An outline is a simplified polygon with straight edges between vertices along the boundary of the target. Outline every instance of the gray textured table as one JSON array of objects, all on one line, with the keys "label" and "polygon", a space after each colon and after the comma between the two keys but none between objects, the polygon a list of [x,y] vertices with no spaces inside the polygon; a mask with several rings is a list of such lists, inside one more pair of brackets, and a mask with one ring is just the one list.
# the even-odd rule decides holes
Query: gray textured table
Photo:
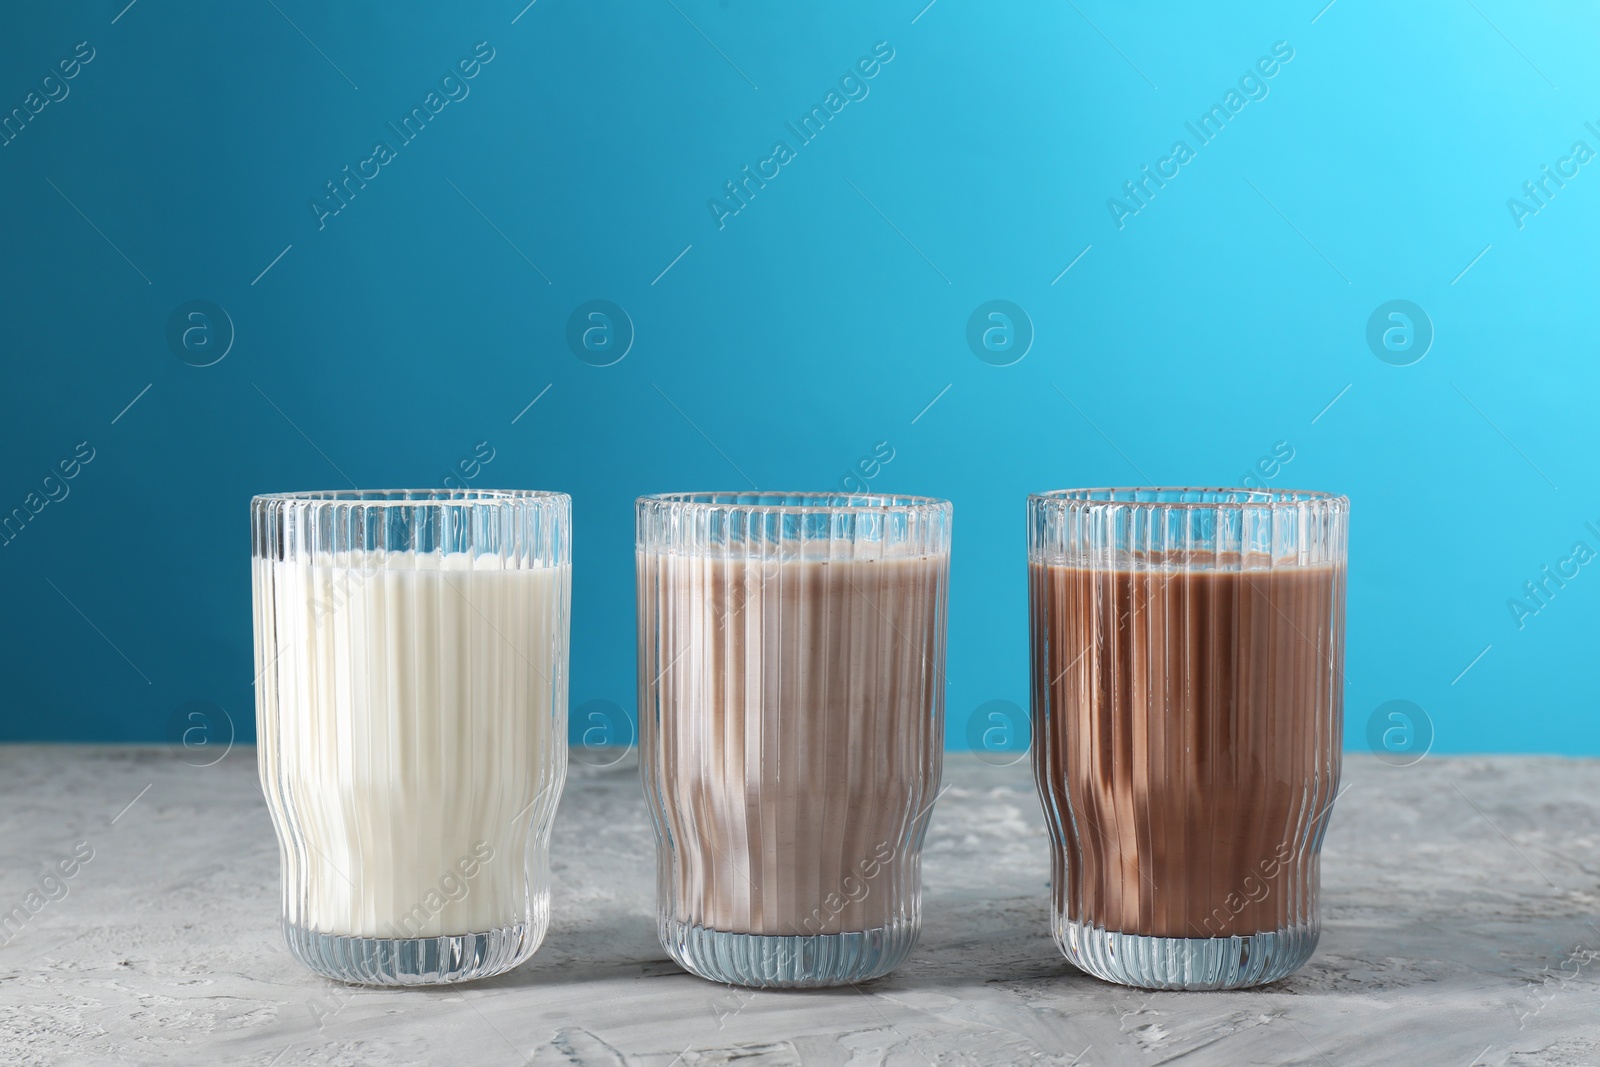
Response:
[{"label": "gray textured table", "polygon": [[[364,990],[325,982],[300,969],[281,944],[276,924],[277,854],[249,749],[237,749],[213,767],[192,768],[162,750],[0,747],[5,834],[0,839],[0,909],[44,901],[0,951],[0,1063],[498,1064],[814,1064],[1043,1063],[1095,1065],[1208,1064],[1600,1065],[1600,762],[1526,758],[1431,760],[1403,769],[1351,757],[1325,852],[1322,948],[1301,973],[1265,989],[1233,993],[1146,993],[1101,983],[1073,970],[1049,939],[1045,831],[1025,763],[998,769],[952,755],[926,852],[923,938],[907,966],[862,990],[748,993],[684,975],[665,958],[654,937],[652,843],[633,760],[602,771],[574,766],[556,821],[552,928],[540,953],[516,972],[475,985],[436,990]],[[44,872],[85,841],[94,855],[69,878],[43,885]]]}]

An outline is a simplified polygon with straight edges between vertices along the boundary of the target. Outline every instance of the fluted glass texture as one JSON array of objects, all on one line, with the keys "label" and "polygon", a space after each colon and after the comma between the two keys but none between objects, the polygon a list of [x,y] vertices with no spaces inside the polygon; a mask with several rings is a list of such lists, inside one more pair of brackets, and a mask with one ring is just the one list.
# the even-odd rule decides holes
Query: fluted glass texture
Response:
[{"label": "fluted glass texture", "polygon": [[1034,767],[1053,845],[1053,935],[1072,963],[1101,978],[1150,989],[1220,989],[1262,984],[1290,974],[1309,958],[1319,937],[1319,855],[1340,773],[1348,500],[1310,492],[1219,489],[1096,489],[1033,495],[1028,502]]},{"label": "fluted glass texture", "polygon": [[919,930],[920,851],[941,773],[946,604],[951,518],[949,502],[916,497],[787,493],[702,493],[640,498],[637,507],[637,550],[641,771],[657,834],[659,933],[666,949],[686,970],[715,980],[764,987],[822,986],[865,980],[889,972],[909,954]]},{"label": "fluted glass texture", "polygon": [[549,922],[549,831],[565,775],[571,504],[564,494],[517,491],[395,490],[262,495],[252,501],[258,757],[261,780],[280,845],[283,929],[291,951],[308,967],[331,978],[368,984],[407,985],[463,981],[508,971],[536,951]]}]

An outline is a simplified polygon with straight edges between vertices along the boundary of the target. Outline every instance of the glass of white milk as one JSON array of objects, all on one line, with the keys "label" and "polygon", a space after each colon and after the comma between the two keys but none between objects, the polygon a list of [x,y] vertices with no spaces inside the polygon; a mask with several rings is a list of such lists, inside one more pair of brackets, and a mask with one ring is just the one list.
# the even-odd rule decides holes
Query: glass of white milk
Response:
[{"label": "glass of white milk", "polygon": [[565,775],[571,541],[569,496],[552,492],[475,490],[363,490],[262,495],[251,502],[259,771],[282,855],[282,924],[291,952],[313,971],[337,980],[376,985],[436,984],[483,978],[513,969],[536,950],[548,929],[550,830]]}]

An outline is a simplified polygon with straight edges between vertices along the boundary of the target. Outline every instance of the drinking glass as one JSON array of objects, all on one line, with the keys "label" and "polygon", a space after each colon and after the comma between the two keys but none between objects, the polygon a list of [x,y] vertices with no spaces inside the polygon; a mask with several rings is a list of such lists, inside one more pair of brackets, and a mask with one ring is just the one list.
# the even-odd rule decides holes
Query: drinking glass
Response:
[{"label": "drinking glass", "polygon": [[1268,983],[1291,973],[1309,958],[1319,938],[1320,850],[1340,774],[1348,499],[1314,491],[1159,488],[1066,490],[1030,496],[1028,506],[1034,769],[1053,843],[1053,935],[1068,959],[1086,972],[1111,981],[1154,989],[1225,989]]},{"label": "drinking glass", "polygon": [[291,952],[314,972],[343,981],[379,985],[435,984],[487,977],[513,968],[535,952],[549,924],[549,829],[565,775],[571,501],[560,493],[481,490],[391,490],[258,495],[252,502],[259,773],[281,850],[283,930]]},{"label": "drinking glass", "polygon": [[751,987],[806,987],[858,982],[890,972],[911,952],[920,926],[920,852],[941,772],[946,600],[952,508],[948,502],[923,497],[756,492],[671,494],[639,498],[637,505],[638,648],[641,764],[657,838],[659,936],[671,957],[697,976]]}]

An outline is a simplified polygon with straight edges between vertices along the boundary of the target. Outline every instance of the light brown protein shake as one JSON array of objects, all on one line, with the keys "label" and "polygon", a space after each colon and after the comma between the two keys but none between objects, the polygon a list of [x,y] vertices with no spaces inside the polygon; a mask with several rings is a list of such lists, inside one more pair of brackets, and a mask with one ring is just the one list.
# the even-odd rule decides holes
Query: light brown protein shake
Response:
[{"label": "light brown protein shake", "polygon": [[1054,892],[1058,916],[1113,932],[1175,938],[1246,936],[1306,922],[1315,905],[1318,848],[1337,784],[1341,730],[1339,694],[1344,575],[1342,564],[1241,570],[1238,556],[1218,558],[1213,569],[1162,568],[1158,557],[1125,570],[1033,563],[1030,568],[1034,642],[1037,772],[1047,811],[1065,830],[1054,839]]},{"label": "light brown protein shake", "polygon": [[663,845],[657,850],[662,903],[679,922],[731,933],[798,936],[872,930],[916,917],[920,842],[938,786],[942,748],[942,658],[948,555],[894,555],[887,558],[754,560],[640,551],[638,561],[640,619],[658,621],[640,628],[641,756]]}]

